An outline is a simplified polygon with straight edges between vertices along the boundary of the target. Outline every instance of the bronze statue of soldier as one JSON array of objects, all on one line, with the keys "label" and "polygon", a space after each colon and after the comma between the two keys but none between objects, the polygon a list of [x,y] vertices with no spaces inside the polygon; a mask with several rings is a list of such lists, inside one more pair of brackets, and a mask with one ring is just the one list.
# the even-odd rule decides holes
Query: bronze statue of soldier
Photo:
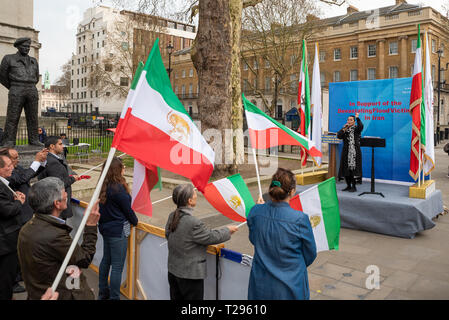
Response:
[{"label": "bronze statue of soldier", "polygon": [[18,38],[13,45],[18,49],[17,53],[4,56],[0,65],[0,83],[9,90],[7,113],[3,138],[2,145],[11,147],[15,146],[18,126],[22,110],[24,108],[28,135],[28,141],[29,145],[43,146],[38,137],[38,92],[36,86],[39,80],[39,67],[36,59],[28,55],[31,44],[31,38]]}]

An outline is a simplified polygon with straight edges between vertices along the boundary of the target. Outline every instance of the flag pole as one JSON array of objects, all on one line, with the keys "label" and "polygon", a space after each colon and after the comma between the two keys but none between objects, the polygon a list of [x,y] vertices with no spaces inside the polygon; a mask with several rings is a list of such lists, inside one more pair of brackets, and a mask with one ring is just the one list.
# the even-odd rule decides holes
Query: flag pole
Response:
[{"label": "flag pole", "polygon": [[262,191],[260,179],[258,165],[255,149],[253,148],[252,147],[253,158],[254,156],[254,161],[256,169],[257,179],[258,183],[259,193],[260,198],[262,198]]},{"label": "flag pole", "polygon": [[67,254],[63,262],[53,283],[51,289],[55,292],[62,277],[65,271],[69,261],[72,255],[80,237],[83,231],[88,218],[92,210],[93,206],[99,197],[100,191],[114,156],[117,148],[112,147],[109,152],[109,154],[103,171],[97,184],[96,188],[83,217],[71,245]]}]

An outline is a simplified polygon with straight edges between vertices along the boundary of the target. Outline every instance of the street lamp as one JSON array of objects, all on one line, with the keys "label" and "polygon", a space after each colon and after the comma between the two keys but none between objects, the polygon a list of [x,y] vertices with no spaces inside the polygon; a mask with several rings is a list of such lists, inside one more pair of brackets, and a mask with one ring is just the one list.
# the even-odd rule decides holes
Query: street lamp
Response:
[{"label": "street lamp", "polygon": [[166,48],[168,50],[169,60],[169,66],[167,70],[169,77],[170,81],[171,79],[171,70],[172,72],[171,65],[171,56],[173,52],[174,46],[173,47],[171,43],[169,43]]},{"label": "street lamp", "polygon": [[447,83],[446,82],[445,80],[443,83],[441,83],[441,71],[447,71],[448,69],[449,63],[446,64],[446,68],[445,69],[441,68],[441,57],[444,51],[440,48],[437,52],[438,56],[438,86],[437,91],[438,95],[437,116],[437,132],[436,130],[437,135],[436,139],[437,145],[440,141],[440,111],[441,97],[440,99],[441,91],[441,84]]}]

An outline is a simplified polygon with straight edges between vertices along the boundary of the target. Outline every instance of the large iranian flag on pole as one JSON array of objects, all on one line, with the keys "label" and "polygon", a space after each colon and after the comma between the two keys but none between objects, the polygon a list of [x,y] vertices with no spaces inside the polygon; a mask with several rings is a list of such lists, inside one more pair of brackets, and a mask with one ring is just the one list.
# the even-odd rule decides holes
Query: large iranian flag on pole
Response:
[{"label": "large iranian flag on pole", "polygon": [[418,34],[416,51],[413,72],[411,93],[410,100],[410,111],[412,118],[412,133],[411,144],[410,167],[409,174],[414,180],[418,179],[421,167],[421,144],[425,145],[425,141],[422,140],[425,132],[421,132],[421,130],[425,129],[424,124],[425,118],[422,117],[423,94],[422,71],[422,52],[420,34],[420,25],[418,25]]},{"label": "large iranian flag on pole", "polygon": [[[322,128],[322,113],[321,90],[321,82],[319,62],[319,51],[318,42],[315,45],[315,54],[312,79],[311,105],[313,117],[312,134],[311,139],[314,143],[317,149],[321,152]],[[321,166],[322,161],[322,157],[316,157],[315,160],[318,166]]]},{"label": "large iranian flag on pole", "polygon": [[[300,77],[298,87],[298,100],[300,120],[300,128],[299,132],[302,136],[310,138],[310,87],[308,71],[307,54],[306,42],[307,41],[303,40],[302,49],[302,61],[301,66]],[[301,147],[301,162],[302,166],[306,166],[307,162],[307,152]]]},{"label": "large iranian flag on pole", "polygon": [[424,99],[425,105],[425,150],[423,162],[423,168],[425,175],[429,175],[431,171],[435,168],[434,138],[434,129],[433,106],[434,100],[432,79],[431,70],[430,56],[428,35],[426,30],[426,51],[425,74]]},{"label": "large iranian flag on pole", "polygon": [[158,45],[160,40],[158,38],[154,44],[136,87],[134,95],[130,104],[133,107],[128,109],[123,120],[123,126],[114,139],[112,146],[143,162],[174,172],[190,179],[201,192],[207,184],[214,168],[215,153],[207,143],[183,106],[173,91],[161,57]]},{"label": "large iranian flag on pole", "polygon": [[340,220],[340,213],[337,195],[335,178],[333,177],[297,195],[290,200],[290,206],[294,209],[303,212],[308,215],[313,231],[317,249],[317,252],[321,251],[338,250],[339,246]]},{"label": "large iranian flag on pole", "polygon": [[210,183],[206,187],[203,194],[210,204],[218,211],[227,217],[238,222],[244,222],[250,210],[255,204],[249,191],[243,179],[239,174],[238,174]]},{"label": "large iranian flag on pole", "polygon": [[320,151],[315,146],[313,142],[300,134],[278,122],[264,113],[242,95],[251,144],[251,147],[255,149],[266,149],[277,146],[284,145],[294,145],[301,146],[313,157],[321,157],[322,155]]}]

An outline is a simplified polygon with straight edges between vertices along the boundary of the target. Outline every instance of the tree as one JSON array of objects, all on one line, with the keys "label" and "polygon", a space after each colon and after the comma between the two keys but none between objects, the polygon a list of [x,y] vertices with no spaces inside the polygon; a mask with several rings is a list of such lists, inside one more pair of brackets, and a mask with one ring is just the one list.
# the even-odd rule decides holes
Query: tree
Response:
[{"label": "tree", "polygon": [[282,92],[296,98],[298,80],[296,76],[299,72],[302,55],[301,48],[301,41],[310,37],[313,31],[317,30],[319,21],[316,17],[318,11],[315,0],[265,0],[257,5],[246,9],[243,14],[242,59],[245,66],[254,81],[246,81],[245,86],[247,90],[251,91],[252,95],[261,99],[266,110],[268,110],[271,116],[274,116],[278,98]]},{"label": "tree", "polygon": [[[133,60],[135,57],[134,52],[135,30],[143,31],[147,31],[145,40],[150,47],[159,34],[163,32],[165,27],[158,24],[158,17],[153,14],[147,14],[132,12],[123,10],[116,18],[113,24],[113,29],[108,32],[106,42],[97,44],[106,48],[106,54],[98,59],[92,59],[90,65],[88,86],[93,90],[98,91],[99,96],[109,99],[121,99],[126,98],[130,87],[137,63]],[[145,11],[149,10],[153,13],[157,12],[152,1],[145,0],[139,1],[139,6],[140,10]],[[122,0],[116,0],[116,5],[126,5],[130,1]],[[159,4],[164,2],[158,0]],[[155,9],[150,10],[150,7]]]},{"label": "tree", "polygon": [[69,100],[70,96],[71,88],[71,59],[69,59],[65,64],[61,66],[62,75],[57,79],[55,84],[59,87],[59,94],[62,96],[63,100]]},{"label": "tree", "polygon": [[[203,132],[209,129],[216,129],[221,132],[225,132],[224,136],[217,137],[221,150],[225,147],[231,148],[223,150],[232,153],[232,164],[219,164],[215,166],[214,176],[218,176],[236,172],[238,164],[243,162],[243,135],[230,136],[228,128],[240,132],[243,127],[243,110],[240,95],[240,41],[242,8],[256,5],[263,0],[192,0],[186,2],[185,9],[178,17],[186,16],[186,12],[191,11],[191,18],[198,14],[198,32],[191,51],[191,56],[199,78],[199,92],[198,105],[200,112],[201,124]],[[150,9],[159,6],[156,0],[137,0],[142,9],[147,5]],[[319,0],[325,3],[341,5],[346,0]],[[231,137],[233,142],[229,147],[228,142]],[[126,2],[126,0],[116,0],[116,2]]]}]

